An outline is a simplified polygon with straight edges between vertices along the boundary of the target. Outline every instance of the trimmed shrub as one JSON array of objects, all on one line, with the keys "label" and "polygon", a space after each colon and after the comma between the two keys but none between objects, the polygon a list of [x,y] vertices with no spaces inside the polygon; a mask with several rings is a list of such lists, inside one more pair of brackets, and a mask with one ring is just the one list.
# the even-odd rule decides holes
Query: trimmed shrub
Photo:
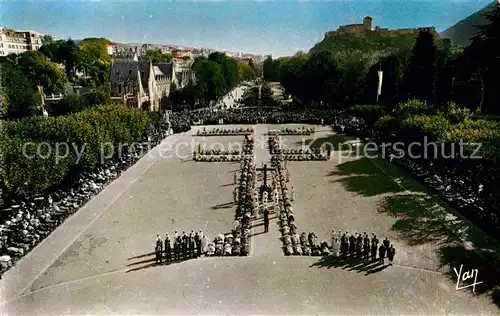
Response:
[{"label": "trimmed shrub", "polygon": [[442,113],[451,123],[456,124],[463,122],[471,117],[471,113],[469,109],[465,108],[461,108],[453,102],[449,102]]},{"label": "trimmed shrub", "polygon": [[[5,122],[5,133],[2,142],[2,156],[3,176],[6,188],[12,195],[23,195],[38,194],[45,190],[58,185],[66,178],[74,175],[75,171],[91,170],[105,162],[104,158],[118,158],[119,148],[125,148],[133,142],[143,141],[148,127],[152,121],[148,114],[136,108],[112,105],[105,105],[66,116],[52,117],[32,117],[17,121]],[[78,160],[78,154],[83,150],[83,156]]]},{"label": "trimmed shrub", "polygon": [[442,142],[447,140],[447,132],[451,129],[451,125],[447,119],[442,116],[430,115],[415,115],[404,118],[400,123],[402,136],[407,140],[414,139],[418,141],[423,141],[423,137],[427,136],[432,141]]},{"label": "trimmed shrub", "polygon": [[431,115],[436,114],[437,111],[432,106],[428,105],[425,102],[415,99],[408,101],[404,103],[400,103],[400,104],[396,106],[395,111],[396,116],[403,117],[414,115]]}]

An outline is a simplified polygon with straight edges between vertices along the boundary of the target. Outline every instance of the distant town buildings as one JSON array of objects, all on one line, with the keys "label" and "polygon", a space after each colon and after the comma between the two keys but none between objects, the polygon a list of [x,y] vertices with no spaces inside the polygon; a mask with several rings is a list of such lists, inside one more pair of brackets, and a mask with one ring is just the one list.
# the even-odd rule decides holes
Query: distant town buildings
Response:
[{"label": "distant town buildings", "polygon": [[263,61],[264,57],[260,55],[246,53],[236,52],[228,52],[226,51],[224,52],[226,56],[232,57],[239,61],[246,63],[249,63],[250,60],[253,60],[254,63],[259,63]]},{"label": "distant town buildings", "polygon": [[417,36],[420,31],[428,31],[436,33],[435,28],[433,27],[412,28],[391,30],[387,28],[381,28],[378,26],[372,29],[372,23],[373,19],[368,16],[363,19],[363,24],[353,24],[340,26],[336,31],[330,31],[325,33],[325,37],[330,37],[335,36],[341,34],[349,34],[360,35],[366,32],[375,32],[382,35],[392,37],[390,36],[409,35],[413,35]]},{"label": "distant town buildings", "polygon": [[[216,50],[205,48],[195,48],[183,47],[172,45],[139,44],[129,44],[109,43],[107,49],[109,55],[116,59],[131,59],[135,54],[139,57],[146,54],[148,50],[158,51],[164,54],[172,54],[173,56],[179,64],[188,63],[193,61],[198,57],[207,57]],[[223,52],[228,56],[232,57],[240,61],[247,63],[252,59],[254,63],[259,63],[263,61],[263,56],[238,52]]]},{"label": "distant town buildings", "polygon": [[33,31],[21,31],[10,29],[0,26],[0,56],[6,56],[12,53],[17,54],[23,53],[29,51],[37,50],[41,47],[42,43],[42,38],[43,34]]}]

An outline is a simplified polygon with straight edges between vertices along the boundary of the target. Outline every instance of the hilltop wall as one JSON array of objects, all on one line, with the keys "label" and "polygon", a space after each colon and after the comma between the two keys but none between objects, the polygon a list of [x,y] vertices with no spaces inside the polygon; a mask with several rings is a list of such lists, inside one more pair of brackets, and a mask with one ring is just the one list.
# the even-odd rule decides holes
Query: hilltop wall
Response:
[{"label": "hilltop wall", "polygon": [[371,27],[371,17],[365,17],[362,24],[357,24],[345,25],[341,26],[335,31],[330,31],[325,33],[325,38],[333,37],[337,35],[348,34],[358,35],[363,35],[367,32],[373,32],[378,34],[382,36],[386,36],[393,37],[404,35],[409,36],[417,36],[420,31],[429,31],[433,33],[437,33],[434,27],[411,28],[403,29],[397,29],[391,30],[387,28],[381,28],[377,25],[373,30]]}]

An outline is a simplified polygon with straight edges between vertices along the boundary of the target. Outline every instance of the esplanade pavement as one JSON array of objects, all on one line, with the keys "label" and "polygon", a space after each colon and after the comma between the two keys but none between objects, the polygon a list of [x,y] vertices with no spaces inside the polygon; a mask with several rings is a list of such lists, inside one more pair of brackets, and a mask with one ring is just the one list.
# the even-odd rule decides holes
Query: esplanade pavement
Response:
[{"label": "esplanade pavement", "polygon": [[[298,256],[284,256],[276,219],[271,218],[269,233],[263,234],[263,226],[253,224],[250,256],[243,257],[206,257],[179,262],[155,264],[154,245],[156,234],[161,235],[202,230],[210,239],[233,228],[235,209],[233,201],[234,174],[240,167],[239,162],[193,162],[191,153],[200,145],[204,148],[228,148],[242,141],[243,136],[199,137],[195,132],[203,127],[194,127],[189,132],[168,137],[64,223],[3,276],[1,289],[2,303],[0,310],[6,314],[168,314],[172,315],[215,314],[382,314],[386,315],[459,314],[498,314],[499,310],[486,297],[472,294],[470,290],[456,291],[454,281],[444,274],[450,270],[440,264],[435,245],[429,244],[414,245],[393,230],[396,218],[380,210],[385,198],[413,193],[411,188],[406,188],[388,173],[382,179],[369,173],[353,176],[343,166],[356,164],[365,157],[341,157],[334,149],[330,161],[289,161],[290,183],[298,194],[292,203],[298,229],[302,232],[315,232],[321,241],[330,241],[331,229],[375,233],[382,239],[387,236],[397,249],[394,265],[368,268],[354,265],[343,265],[328,257]],[[278,125],[254,124],[255,160],[258,164],[266,163],[269,158],[267,147],[267,130],[282,127]],[[303,142],[309,143],[332,136],[329,128],[315,125],[315,134],[310,136],[285,136],[283,145],[296,149]],[[359,184],[363,181],[371,182],[376,180],[393,181],[393,185],[382,190],[368,190]],[[219,125],[204,128],[234,128],[239,126]],[[374,163],[373,168],[384,168]]]}]

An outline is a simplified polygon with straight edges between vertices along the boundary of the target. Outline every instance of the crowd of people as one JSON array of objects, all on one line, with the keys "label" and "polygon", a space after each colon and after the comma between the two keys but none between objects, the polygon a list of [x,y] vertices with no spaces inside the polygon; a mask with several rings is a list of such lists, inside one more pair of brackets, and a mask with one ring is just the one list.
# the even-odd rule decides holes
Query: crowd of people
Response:
[{"label": "crowd of people", "polygon": [[204,128],[202,129],[204,130],[198,130],[196,134],[198,136],[223,136],[244,135],[249,135],[253,133],[253,128],[237,128],[233,129],[225,128],[218,128],[206,130],[208,129]]},{"label": "crowd of people", "polygon": [[186,122],[192,125],[206,125],[229,124],[253,124],[262,123],[279,124],[292,123],[315,124],[333,124],[337,115],[334,111],[322,109],[307,109],[307,110],[291,108],[271,108],[249,107],[238,107],[240,108],[218,109],[203,109],[195,111],[186,111],[173,113],[171,117],[174,126],[182,122]]},{"label": "crowd of people", "polygon": [[[256,189],[257,173],[253,154],[254,140],[246,135],[243,146],[243,158],[240,163],[240,176],[238,185],[233,192],[236,205],[236,219],[240,224],[243,230],[250,230],[250,222],[257,206],[258,197]],[[237,175],[235,175],[235,180],[237,180]]]},{"label": "crowd of people", "polygon": [[268,144],[271,155],[277,155],[281,157],[285,161],[325,161],[330,159],[331,155],[331,150],[329,149],[325,150],[320,148],[300,149],[284,149],[280,148],[280,142],[277,136],[269,136]]}]

